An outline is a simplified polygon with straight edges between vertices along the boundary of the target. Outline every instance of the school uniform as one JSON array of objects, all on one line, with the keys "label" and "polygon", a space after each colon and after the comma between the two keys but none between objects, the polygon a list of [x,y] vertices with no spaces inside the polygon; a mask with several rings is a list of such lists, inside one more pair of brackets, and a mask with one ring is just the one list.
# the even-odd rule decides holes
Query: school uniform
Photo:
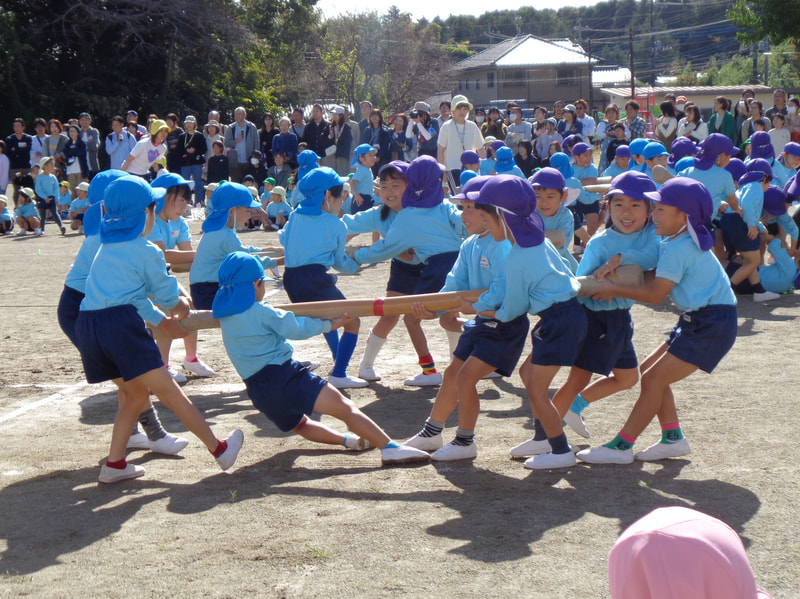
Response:
[{"label": "school uniform", "polygon": [[668,338],[668,352],[706,372],[711,372],[734,344],[737,330],[736,298],[724,269],[711,251],[700,250],[687,231],[675,237],[662,240],[659,250],[659,256],[655,277],[666,279],[675,283],[669,295],[676,307],[683,312]]},{"label": "school uniform", "polygon": [[87,198],[82,199],[78,198],[69,203],[69,211],[72,212],[83,211],[76,214],[74,218],[82,221],[84,216],[85,210],[89,208],[90,204]]},{"label": "school uniform", "polygon": [[13,230],[15,221],[9,208],[5,207],[0,213],[0,233],[7,233]]},{"label": "school uniform", "polygon": [[[509,240],[497,241],[490,235],[472,235],[462,243],[457,259],[440,292],[462,291],[472,289],[489,288],[472,304],[477,312],[496,310],[502,304],[506,284],[504,276],[505,259],[511,248]],[[514,371],[523,350],[529,328],[528,314],[521,314],[507,323],[497,319],[478,316],[466,323],[453,355],[463,361],[473,356],[492,366],[503,376],[510,376]]]},{"label": "school uniform", "polygon": [[603,173],[603,177],[614,177],[625,172],[630,169],[633,164],[633,160],[630,159],[628,169],[622,169],[616,162],[612,162],[608,167]]},{"label": "school uniform", "polygon": [[306,317],[296,317],[293,313],[276,309],[267,303],[254,302],[251,307],[240,313],[219,318],[224,345],[233,366],[244,381],[249,396],[255,408],[262,412],[283,432],[291,431],[302,421],[303,417],[311,414],[318,395],[326,385],[326,381],[292,359],[293,348],[286,339],[306,339],[319,334],[330,332],[330,322]]},{"label": "school uniform", "polygon": [[794,177],[797,171],[789,168],[780,161],[773,158],[770,165],[772,169],[774,184],[782,188],[785,187],[789,180]]},{"label": "school uniform", "polygon": [[277,203],[271,201],[266,205],[265,212],[272,223],[276,223],[279,214],[288,220],[288,219],[292,213],[292,208],[285,200],[283,202]]},{"label": "school uniform", "polygon": [[[637,368],[638,362],[632,340],[634,329],[630,313],[634,301],[626,298],[613,298],[609,301],[599,301],[586,296],[577,298],[586,310],[588,322],[587,334],[574,365],[579,368],[607,376],[616,368],[627,369]],[[648,224],[641,231],[630,234],[622,234],[612,228],[607,229],[593,236],[588,243],[577,271],[577,276],[591,276],[614,255],[621,254],[620,265],[637,264],[645,270],[653,270],[658,262],[660,243],[653,224]]]},{"label": "school uniform", "polygon": [[[576,215],[585,216],[586,214],[599,213],[600,208],[599,201],[602,194],[596,193],[591,193],[583,189],[577,201],[569,207],[574,211]],[[586,167],[580,167],[573,164],[573,176],[579,181],[588,178],[594,178],[598,177],[598,172],[596,167],[592,164]]]},{"label": "school uniform", "polygon": [[358,207],[354,202],[351,206],[350,213],[353,214],[372,208],[374,204],[372,195],[374,191],[374,187],[372,170],[368,168],[359,162],[358,166],[354,175],[352,177],[350,182],[355,181],[357,190],[363,201]]},{"label": "school uniform", "polygon": [[32,201],[27,204],[18,204],[15,210],[15,216],[18,218],[22,218],[26,220],[31,217],[35,217],[38,218],[39,216],[36,206]]},{"label": "school uniform", "polygon": [[92,263],[102,243],[98,233],[85,238],[67,275],[57,309],[57,315],[60,327],[65,334],[77,348],[78,343],[75,331],[75,325],[79,315],[81,302],[85,296],[85,289],[86,283]]},{"label": "school uniform", "polygon": [[93,262],[86,280],[85,294],[76,324],[76,335],[87,381],[92,384],[120,377],[126,382],[164,365],[158,348],[147,330],[145,323],[158,327],[165,315],[155,304],[173,308],[179,302],[179,288],[177,279],[167,274],[163,251],[141,236],[128,241],[103,244]]},{"label": "school uniform", "polygon": [[541,317],[531,333],[533,344],[532,363],[542,365],[572,366],[586,334],[587,322],[585,311],[576,299],[580,285],[552,244],[546,238],[541,244],[530,247],[513,246],[506,258],[505,270],[506,288],[502,305],[496,312],[495,316],[499,321],[508,322],[526,313]]},{"label": "school uniform", "polygon": [[159,242],[163,244],[166,250],[171,250],[176,248],[179,243],[187,242],[191,242],[191,236],[189,227],[184,218],[180,217],[174,221],[166,221],[156,214],[155,225],[147,239],[155,243]]},{"label": "school uniform", "polygon": [[730,252],[758,251],[760,247],[760,238],[750,239],[748,235],[748,227],[753,226],[759,227],[764,201],[764,191],[760,181],[754,181],[746,184],[739,188],[735,193],[739,201],[739,205],[742,211],[742,216],[735,212],[729,207],[722,216],[720,220],[720,227],[722,234],[722,238],[726,248]]},{"label": "school uniform", "polygon": [[573,215],[567,207],[561,204],[556,214],[549,216],[544,216],[537,210],[541,217],[544,224],[544,228],[545,232],[551,230],[562,230],[565,235],[565,243],[561,248],[556,248],[558,252],[567,264],[571,272],[576,273],[578,266],[578,262],[569,250],[569,245],[574,236],[575,220]]},{"label": "school uniform", "polygon": [[688,177],[698,181],[704,185],[711,196],[714,208],[713,214],[716,215],[722,202],[727,200],[728,196],[734,195],[736,188],[732,175],[725,169],[716,165],[712,165],[709,169],[705,170],[693,166],[680,172],[677,176],[682,177]]}]

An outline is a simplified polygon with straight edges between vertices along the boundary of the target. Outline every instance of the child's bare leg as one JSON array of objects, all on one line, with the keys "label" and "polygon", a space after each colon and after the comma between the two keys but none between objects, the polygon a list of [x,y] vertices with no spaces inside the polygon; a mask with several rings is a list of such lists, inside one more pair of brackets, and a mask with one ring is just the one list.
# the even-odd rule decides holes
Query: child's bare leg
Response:
[{"label": "child's bare leg", "polygon": [[[458,427],[463,430],[474,430],[480,411],[480,403],[477,388],[477,384],[482,378],[495,370],[493,366],[471,355],[457,371],[455,384],[458,392]],[[453,366],[452,362],[448,370]]]},{"label": "child's bare leg", "polygon": [[522,364],[519,369],[519,374],[522,380],[524,386],[527,388],[528,382],[530,378],[533,365],[531,361],[533,354],[532,351],[524,360]]},{"label": "child's bare leg", "polygon": [[549,386],[561,366],[545,366],[533,364],[525,387],[532,409],[545,431],[549,439],[564,434],[559,413],[551,402],[548,395]]},{"label": "child's bare leg", "polygon": [[430,353],[426,337],[422,328],[420,319],[416,318],[411,314],[404,314],[403,321],[415,351],[419,357],[427,356]]},{"label": "child's bare leg", "polygon": [[[761,254],[757,251],[753,251],[741,252],[741,255],[744,260],[744,264],[734,272],[730,279],[731,284],[736,285],[747,279],[754,284],[759,282],[757,270],[761,262]],[[754,273],[755,275],[755,282],[751,278]]]},{"label": "child's bare leg", "polygon": [[585,215],[585,221],[586,231],[589,238],[591,238],[599,227],[599,214],[595,213],[591,213]]},{"label": "child's bare leg", "polygon": [[673,397],[669,386],[693,373],[697,367],[666,352],[642,374],[640,395],[621,432],[632,439],[636,439],[645,429],[657,414],[662,424],[673,423],[678,421]]},{"label": "child's bare leg", "polygon": [[557,391],[553,398],[552,403],[556,408],[561,418],[566,414],[576,397],[586,386],[590,381],[592,376],[592,372],[576,367],[571,367],[567,380],[564,383]]},{"label": "child's bare leg", "polygon": [[[338,390],[328,383],[319,393],[314,406],[314,410],[320,413],[332,416],[344,422],[352,432],[367,440],[375,447],[383,448],[392,440],[379,426],[355,406],[352,401],[343,396]],[[335,443],[343,443],[343,437]]]},{"label": "child's bare leg", "polygon": [[372,328],[373,334],[385,340],[399,321],[400,315],[385,315],[380,317],[377,323]]},{"label": "child's bare leg", "polygon": [[170,376],[165,367],[161,366],[137,377],[134,381],[138,382],[149,388],[164,405],[175,413],[178,418],[191,432],[197,436],[212,453],[216,450],[219,443],[218,439],[211,430],[201,414]]},{"label": "child's bare leg", "polygon": [[580,393],[587,403],[591,403],[598,400],[616,393],[633,387],[639,380],[638,368],[632,368],[630,369],[614,369],[611,375],[606,377],[602,377],[593,382],[585,388]]},{"label": "child's bare leg", "polygon": [[449,312],[442,315],[439,319],[440,326],[447,331],[461,333],[463,330],[463,323],[456,313],[449,313]]},{"label": "child's bare leg", "polygon": [[574,234],[579,239],[581,243],[585,245],[591,237],[588,233],[585,226],[582,226],[577,229],[575,229]]},{"label": "child's bare leg", "polygon": [[198,340],[198,331],[191,331],[190,334],[183,338],[185,348],[185,352],[187,356],[196,356],[197,352]]},{"label": "child's bare leg", "polygon": [[291,431],[312,442],[334,445],[344,445],[344,434],[340,433],[321,423],[313,420],[304,415],[300,423]]},{"label": "child's bare leg", "polygon": [[455,357],[445,370],[443,374],[443,381],[435,400],[434,406],[431,411],[430,418],[437,422],[445,423],[450,415],[455,409],[458,402],[457,375],[464,362]]},{"label": "child's bare leg", "polygon": [[148,388],[136,379],[126,382],[120,378],[112,380],[120,390],[118,397],[119,407],[113,426],[111,443],[108,460],[112,462],[117,462],[125,458],[128,440],[141,412],[148,408],[149,400],[149,393]]},{"label": "child's bare leg", "polygon": [[165,365],[169,364],[170,351],[172,342],[172,338],[168,335],[159,327],[151,327],[152,334],[156,344],[158,347],[162,360]]},{"label": "child's bare leg", "polygon": [[721,229],[717,227],[715,234],[715,242],[712,250],[715,256],[721,261],[727,259],[727,253],[724,246]]}]

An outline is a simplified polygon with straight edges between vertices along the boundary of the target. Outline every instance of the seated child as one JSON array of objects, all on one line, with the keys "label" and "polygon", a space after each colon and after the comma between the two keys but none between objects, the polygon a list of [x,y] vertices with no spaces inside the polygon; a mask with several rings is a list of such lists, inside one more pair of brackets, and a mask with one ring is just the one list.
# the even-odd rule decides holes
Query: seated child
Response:
[{"label": "seated child", "polygon": [[62,220],[69,218],[70,207],[72,200],[72,195],[70,191],[70,185],[68,181],[61,181],[59,184],[59,191],[60,195],[58,201],[59,209],[59,213]]},{"label": "seated child", "polygon": [[[233,252],[220,265],[218,276],[221,287],[213,301],[213,316],[220,319],[225,348],[234,366],[246,385],[248,395],[256,408],[263,413],[283,432],[292,431],[311,441],[343,446],[349,449],[363,450],[371,446],[381,448],[381,460],[384,465],[428,461],[428,454],[415,448],[398,444],[333,386],[301,364],[292,359],[293,348],[286,339],[305,339],[346,325],[350,319],[345,315],[332,321],[296,316],[290,312],[276,309],[264,300],[266,279],[262,265],[257,259],[243,252]],[[308,417],[314,411],[341,419],[354,433],[342,434]]]},{"label": "seated child", "polygon": [[7,206],[7,196],[3,194],[0,194],[0,234],[11,235],[14,225],[14,220],[11,212]]},{"label": "seated child", "polygon": [[34,202],[35,194],[34,190],[29,187],[19,187],[17,192],[17,196],[15,214],[17,225],[21,228],[17,235],[24,236],[30,231],[34,233],[34,235],[41,236],[42,234],[40,227],[39,213]]},{"label": "seated child", "polygon": [[[267,217],[269,220],[269,228],[277,231],[284,227],[290,216],[292,211],[291,206],[285,201],[286,195],[286,191],[284,187],[280,186],[272,187],[271,194],[271,202],[267,204],[265,209]],[[265,229],[267,229],[267,225],[265,222]]]},{"label": "seated child", "polygon": [[[584,462],[606,464],[629,464],[635,460],[652,461],[687,455],[692,451],[680,427],[673,394],[670,385],[687,377],[698,369],[710,373],[733,346],[737,332],[736,299],[724,270],[711,250],[714,242],[711,234],[703,224],[710,218],[713,208],[710,194],[701,183],[683,176],[667,180],[660,191],[645,193],[655,205],[652,214],[657,234],[663,237],[654,280],[640,287],[624,287],[615,285],[607,279],[592,297],[596,300],[626,298],[641,302],[659,304],[668,296],[682,313],[669,338],[644,360],[639,369],[642,373],[640,395],[624,426],[616,437],[607,444],[580,451],[576,456]],[[634,455],[632,446],[654,417],[658,417],[662,432],[660,441]]]},{"label": "seated child", "polygon": [[71,202],[69,206],[69,213],[68,215],[71,220],[70,227],[71,231],[76,231],[82,229],[84,215],[90,204],[88,200],[88,192],[90,184],[83,180],[76,188],[76,199]]},{"label": "seated child", "polygon": [[[146,328],[145,321],[173,337],[183,337],[187,332],[176,319],[188,315],[188,303],[181,300],[176,279],[168,274],[163,253],[145,239],[154,226],[156,197],[151,187],[141,177],[125,176],[111,183],[106,190],[104,201],[105,214],[100,233],[102,244],[91,266],[75,331],[87,380],[91,384],[112,380],[121,390],[119,410],[115,419],[109,453],[100,473],[99,482],[111,483],[144,475],[144,467],[126,463],[126,449],[132,428],[149,401],[150,392],[175,413],[184,425],[201,439],[224,471],[233,466],[243,442],[243,433],[236,429],[225,441],[219,441],[197,410],[166,371],[158,349]],[[169,315],[164,314],[155,304],[168,308]]]}]

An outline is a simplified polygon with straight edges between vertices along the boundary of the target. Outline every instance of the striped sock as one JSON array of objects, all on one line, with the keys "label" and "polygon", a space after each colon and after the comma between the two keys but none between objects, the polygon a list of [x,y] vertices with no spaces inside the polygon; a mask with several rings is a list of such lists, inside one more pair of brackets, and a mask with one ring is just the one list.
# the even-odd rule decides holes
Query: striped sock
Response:
[{"label": "striped sock", "polygon": [[424,374],[428,375],[437,373],[435,362],[431,354],[427,354],[429,355],[419,357],[419,363],[422,368]]},{"label": "striped sock", "polygon": [[440,434],[443,430],[444,424],[434,420],[429,417],[426,421],[423,429],[419,434],[420,437],[425,437],[427,438],[436,436]]},{"label": "striped sock", "polygon": [[466,430],[458,428],[456,432],[456,436],[452,443],[453,445],[464,446],[468,446],[474,444],[474,430]]},{"label": "striped sock", "polygon": [[662,434],[661,443],[671,444],[679,441],[684,438],[681,427],[679,423],[673,423],[662,426]]}]

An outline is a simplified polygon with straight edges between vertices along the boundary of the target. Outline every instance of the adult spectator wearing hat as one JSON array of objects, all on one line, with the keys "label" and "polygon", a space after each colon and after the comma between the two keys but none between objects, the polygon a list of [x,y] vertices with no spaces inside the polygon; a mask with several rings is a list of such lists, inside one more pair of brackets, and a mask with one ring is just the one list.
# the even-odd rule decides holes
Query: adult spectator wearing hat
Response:
[{"label": "adult spectator wearing hat", "polygon": [[431,118],[431,108],[425,101],[417,101],[410,113],[410,121],[407,127],[406,133],[406,137],[416,139],[417,145],[417,156],[426,155],[437,158],[438,154],[438,138],[440,127],[438,120]]},{"label": "adult spectator wearing hat", "polygon": [[138,122],[138,112],[131,109],[126,112],[126,125],[135,124],[138,134],[138,139],[141,139],[141,137],[147,135],[147,128]]},{"label": "adult spectator wearing hat", "polygon": [[205,155],[206,163],[213,155],[213,143],[218,141],[224,145],[224,136],[222,127],[218,120],[208,120],[203,129],[203,133],[207,149]]},{"label": "adult spectator wearing hat", "polygon": [[224,138],[225,149],[228,155],[231,181],[240,182],[251,155],[259,148],[259,139],[257,130],[254,124],[246,119],[247,113],[244,107],[240,106],[234,110],[234,121],[229,126]]},{"label": "adult spectator wearing hat", "polygon": [[123,164],[120,170],[150,180],[149,167],[166,153],[166,147],[164,143],[170,129],[164,120],[154,120],[150,127],[150,135],[141,139],[135,146]]},{"label": "adult spectator wearing hat", "polygon": [[477,152],[481,157],[485,157],[483,136],[475,123],[466,118],[473,107],[466,97],[462,95],[456,95],[452,101],[452,118],[443,124],[439,132],[438,147],[438,161],[448,170],[452,172],[453,176],[457,181],[460,174],[461,166],[460,158],[463,152],[471,150]]},{"label": "adult spectator wearing hat", "polygon": [[178,139],[178,146],[180,157],[180,172],[182,179],[194,181],[194,206],[201,206],[205,197],[205,193],[202,178],[202,174],[207,145],[204,135],[197,130],[197,121],[195,116],[187,115],[184,121],[184,131]]},{"label": "adult spectator wearing hat", "polygon": [[78,119],[81,138],[86,146],[86,158],[88,169],[88,178],[91,180],[100,170],[98,159],[98,151],[100,142],[98,130],[92,126],[92,116],[87,112],[81,112]]}]

